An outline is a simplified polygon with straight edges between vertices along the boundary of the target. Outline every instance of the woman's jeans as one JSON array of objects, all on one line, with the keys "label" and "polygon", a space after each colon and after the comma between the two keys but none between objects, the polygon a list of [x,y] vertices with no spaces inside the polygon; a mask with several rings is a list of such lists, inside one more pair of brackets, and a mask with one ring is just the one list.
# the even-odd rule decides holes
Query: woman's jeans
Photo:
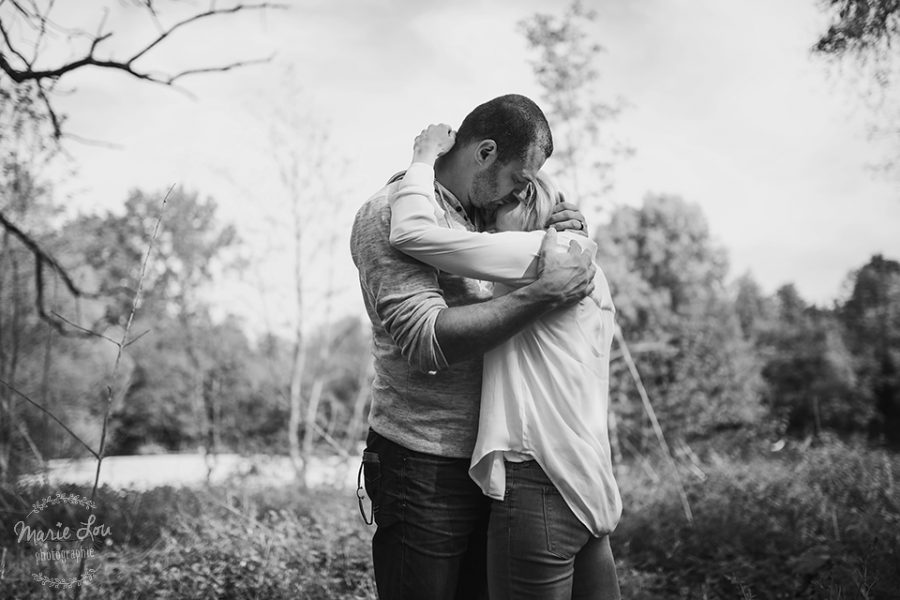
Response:
[{"label": "woman's jeans", "polygon": [[381,600],[485,600],[487,596],[486,571],[486,536],[490,501],[468,475],[469,460],[436,456],[413,451],[397,444],[370,430],[363,462],[366,492],[372,501],[376,531],[372,541],[374,569],[378,595]]},{"label": "woman's jeans", "polygon": [[492,501],[488,533],[488,583],[491,600],[520,599],[532,598],[544,600],[567,599],[618,600],[620,596],[614,561],[607,536],[596,538],[577,518],[536,461],[506,462],[506,493],[504,501]]}]

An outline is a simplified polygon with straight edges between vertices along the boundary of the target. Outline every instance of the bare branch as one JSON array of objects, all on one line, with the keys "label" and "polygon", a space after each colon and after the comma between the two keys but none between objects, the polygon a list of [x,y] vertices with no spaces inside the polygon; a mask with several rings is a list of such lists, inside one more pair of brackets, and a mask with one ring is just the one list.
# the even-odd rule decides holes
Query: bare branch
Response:
[{"label": "bare branch", "polygon": [[215,9],[214,7],[202,13],[199,13],[177,23],[161,33],[157,38],[130,58],[126,64],[130,65],[148,52],[177,30],[189,24],[200,20],[219,15],[234,14],[242,11],[275,8],[285,8],[286,5],[265,2],[261,4],[251,5],[238,4],[228,9]]},{"label": "bare branch", "polygon": [[114,344],[118,344],[117,341],[96,330],[87,328],[73,322],[65,317],[54,311],[51,315],[55,318],[58,319],[73,328],[80,331],[87,336],[101,338]]},{"label": "bare branch", "polygon": [[[237,61],[229,64],[184,70],[173,75],[156,74],[135,66],[138,61],[176,32],[192,24],[216,17],[250,11],[288,8],[288,5],[274,2],[262,2],[254,4],[239,3],[227,8],[218,8],[211,2],[209,9],[186,18],[167,28],[162,26],[152,0],[135,0],[136,4],[145,7],[157,25],[159,33],[155,38],[125,59],[100,59],[95,56],[96,48],[112,36],[112,32],[104,32],[109,11],[105,11],[94,35],[78,30],[77,35],[90,38],[89,48],[81,57],[54,67],[34,68],[48,25],[59,27],[49,20],[49,14],[56,0],[52,0],[43,14],[35,5],[33,12],[14,0],[13,5],[28,23],[37,22],[40,26],[35,47],[35,57],[30,60],[13,45],[11,37],[0,20],[0,33],[3,43],[0,50],[0,69],[17,84],[32,81],[56,80],[75,70],[90,67],[121,71],[137,79],[168,86],[180,91],[185,91],[175,85],[176,81],[188,76],[204,73],[224,72],[242,67],[269,62],[273,57]],[[58,139],[63,136],[61,120],[52,106],[48,89],[39,87],[39,94],[53,127],[54,137]],[[16,58],[22,65],[14,64]]]},{"label": "bare branch", "polygon": [[59,276],[70,293],[77,298],[96,298],[98,294],[85,292],[73,281],[66,271],[52,256],[42,249],[35,240],[12,223],[0,211],[0,224],[10,233],[16,237],[31,253],[35,258],[36,294],[36,300],[38,313],[45,320],[63,333],[59,327],[59,323],[49,316],[45,309],[43,295],[43,283],[44,266],[48,267]]},{"label": "bare branch", "polygon": [[[117,343],[118,349],[111,377],[117,372],[126,344],[127,340],[140,299],[146,275],[147,267],[158,236],[164,212],[170,196],[175,188],[174,183],[164,197],[159,216],[154,227],[141,268],[138,280],[138,285],[132,300],[131,310],[123,333],[121,342]],[[92,500],[97,488],[99,476],[100,464],[105,452],[106,438],[113,399],[111,386],[107,386],[107,409],[105,413],[101,434],[100,449],[98,459],[97,473],[92,494]]]},{"label": "bare branch", "polygon": [[[175,187],[174,183],[165,195],[155,227],[149,242],[145,256],[141,266],[137,289],[132,300],[131,311],[120,342],[114,342],[118,349],[113,368],[109,381],[115,379],[124,350],[129,344],[127,340],[139,302],[149,260],[159,233],[164,211],[170,196]],[[95,454],[97,460],[91,496],[91,501],[95,499],[98,488],[102,463],[105,456],[105,451],[109,420],[111,415],[114,397],[112,384],[106,386],[107,395],[106,409],[104,415],[101,435],[99,452]],[[79,564],[78,575],[79,580],[83,576],[86,563],[85,557],[82,556]],[[75,587],[74,600],[79,600],[81,587]]]},{"label": "bare branch", "polygon": [[84,446],[95,458],[99,458],[98,453],[76,434],[53,413],[4,380],[0,378],[0,385],[2,385],[19,397],[37,408],[51,418],[58,424],[76,440]]},{"label": "bare branch", "polygon": [[226,65],[216,67],[192,69],[181,72],[160,83],[168,85],[173,85],[175,81],[183,77],[197,74],[229,71],[233,69],[258,64],[262,64],[270,62],[275,57],[271,54],[269,57],[244,61],[239,61]]},{"label": "bare branch", "polygon": [[128,341],[124,344],[125,349],[126,348],[135,343],[141,339],[152,331],[153,330],[149,329],[139,334],[134,338]]},{"label": "bare branch", "polygon": [[97,140],[85,137],[69,132],[64,132],[63,136],[70,140],[87,145],[110,149],[120,150],[124,147],[122,145],[102,140]]},{"label": "bare branch", "polygon": [[[92,43],[90,50],[86,56],[55,68],[39,70],[29,68],[17,69],[0,53],[0,68],[17,83],[41,79],[56,79],[72,71],[88,66],[121,70],[137,78],[162,83],[171,83],[171,79],[167,81],[136,70],[131,65],[179,28],[201,19],[217,15],[232,14],[246,10],[276,8],[286,8],[285,4],[263,3],[255,5],[239,4],[229,9],[216,9],[197,14],[176,24],[161,34],[153,41],[124,62],[113,60],[97,60],[92,54],[98,44],[108,38],[112,34],[96,35]],[[28,60],[14,49],[1,21],[0,32],[3,36],[7,47],[28,65]],[[236,63],[218,69],[214,67],[205,70],[201,69],[182,73],[178,77],[194,72],[204,72],[218,70],[228,70],[242,64]]]},{"label": "bare branch", "polygon": [[41,15],[39,20],[40,24],[39,31],[34,44],[32,60],[27,63],[30,69],[39,55],[41,46],[47,31],[47,25],[50,23],[49,16],[53,9],[56,0],[50,0],[46,11]]},{"label": "bare branch", "polygon": [[39,80],[37,83],[37,89],[39,98],[43,101],[45,108],[50,119],[54,138],[58,140],[62,135],[61,120],[56,113],[51,104],[49,98],[44,89],[43,82]]},{"label": "bare branch", "polygon": [[28,19],[31,19],[38,16],[36,12],[34,13],[29,13],[20,3],[15,0],[11,0],[11,3],[15,9]]},{"label": "bare branch", "polygon": [[[13,46],[12,42],[1,20],[0,21],[0,35],[2,35],[6,47],[27,66],[30,67],[30,64],[27,58]],[[6,62],[5,58],[0,52],[0,60]]]}]

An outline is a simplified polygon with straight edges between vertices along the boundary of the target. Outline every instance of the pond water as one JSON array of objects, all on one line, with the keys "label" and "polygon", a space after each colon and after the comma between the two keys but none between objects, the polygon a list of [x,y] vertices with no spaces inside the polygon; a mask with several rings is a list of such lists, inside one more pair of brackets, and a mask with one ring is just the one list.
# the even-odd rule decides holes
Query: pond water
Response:
[{"label": "pond water", "polygon": [[[208,454],[200,453],[186,454],[165,454],[124,456],[110,456],[103,459],[99,482],[117,489],[144,490],[162,486],[191,486],[240,480],[249,480],[261,484],[289,484],[297,480],[296,472],[288,456],[268,455]],[[360,461],[358,456],[314,456],[309,459],[306,470],[306,482],[309,487],[355,488]],[[55,459],[48,461],[46,472],[34,473],[20,478],[20,483],[42,483],[48,479],[51,486],[65,484],[92,485],[96,470],[96,459]]]}]

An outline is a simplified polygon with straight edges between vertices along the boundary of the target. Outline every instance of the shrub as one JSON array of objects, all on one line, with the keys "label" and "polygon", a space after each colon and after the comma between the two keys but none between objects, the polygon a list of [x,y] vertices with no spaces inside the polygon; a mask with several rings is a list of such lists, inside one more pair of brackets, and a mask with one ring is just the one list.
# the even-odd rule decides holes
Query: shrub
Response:
[{"label": "shrub", "polygon": [[666,574],[659,592],[678,595],[685,589],[700,590],[709,597],[798,598],[897,598],[900,582],[897,566],[900,555],[900,490],[895,483],[900,472],[899,457],[834,442],[809,450],[798,458],[755,458],[743,463],[725,459],[707,466],[708,479],[689,483],[687,489],[694,516],[694,525],[687,524],[673,483],[656,484],[633,468],[620,477],[626,513],[612,539],[617,555],[626,557],[637,569]]}]

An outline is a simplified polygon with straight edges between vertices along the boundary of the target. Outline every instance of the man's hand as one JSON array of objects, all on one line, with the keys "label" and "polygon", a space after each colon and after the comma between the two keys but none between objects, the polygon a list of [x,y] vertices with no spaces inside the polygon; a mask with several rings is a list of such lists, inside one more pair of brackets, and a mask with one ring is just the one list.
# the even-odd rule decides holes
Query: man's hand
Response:
[{"label": "man's hand", "polygon": [[443,124],[436,125],[431,124],[416,137],[414,143],[413,162],[422,162],[428,164],[433,165],[437,157],[449,151],[455,143],[456,134],[449,125]]},{"label": "man's hand", "polygon": [[540,286],[539,291],[546,295],[553,309],[574,304],[592,293],[594,286],[593,280],[596,270],[589,253],[581,249],[577,242],[571,240],[568,252],[558,248],[556,229],[550,228],[545,235],[541,247],[538,268],[539,279],[532,285]]},{"label": "man's hand", "polygon": [[560,201],[554,206],[550,216],[548,226],[560,231],[567,230],[571,230],[586,236],[588,235],[586,224],[584,216],[574,204],[566,201],[562,193],[560,193]]}]

